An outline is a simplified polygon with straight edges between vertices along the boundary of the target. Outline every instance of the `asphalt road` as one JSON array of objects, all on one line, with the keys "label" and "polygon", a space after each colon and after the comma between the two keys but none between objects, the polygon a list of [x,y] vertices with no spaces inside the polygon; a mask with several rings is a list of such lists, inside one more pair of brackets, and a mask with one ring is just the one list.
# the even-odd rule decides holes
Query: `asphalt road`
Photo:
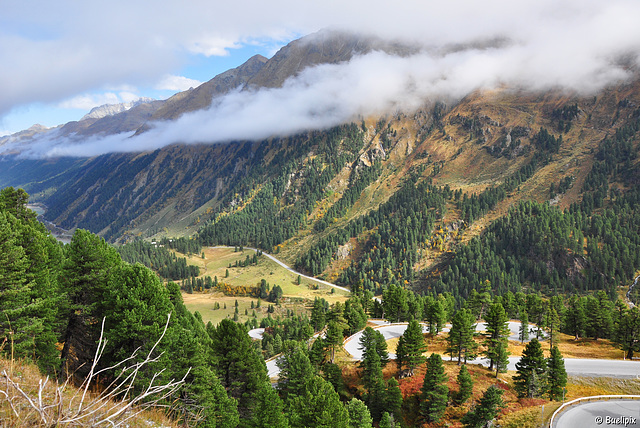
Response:
[{"label": "asphalt road", "polygon": [[[583,359],[565,358],[565,369],[569,375],[575,375],[601,377],[640,378],[640,361],[597,359]],[[359,340],[362,335],[362,331],[346,339],[344,345],[344,349],[356,360],[362,360],[362,351],[360,348]],[[386,340],[396,338],[402,335],[406,329],[407,324],[387,324],[375,328],[382,333]],[[512,333],[510,337],[511,340],[517,340],[517,333],[519,329],[520,322],[509,322],[509,327]],[[510,357],[509,360],[508,370],[516,370],[515,364],[519,361],[520,357]],[[488,360],[484,358],[478,358],[468,363],[479,364],[488,366]],[[483,323],[479,323],[477,327],[477,331],[483,331],[484,327]],[[426,326],[423,326],[423,331],[426,331]],[[396,355],[390,354],[391,359]]]},{"label": "asphalt road", "polygon": [[[391,324],[382,320],[372,320],[374,324],[378,325],[375,329],[381,333],[382,333],[386,340],[390,340],[401,336],[407,328],[407,323],[397,323]],[[356,333],[345,340],[344,348],[355,360],[362,360],[362,350],[358,348],[360,347],[359,342],[363,332],[361,331]],[[511,332],[509,339],[512,340],[518,340],[520,323],[511,321],[509,324],[509,328]],[[486,327],[486,323],[477,323],[476,330],[480,332],[485,331]],[[451,325],[447,325],[443,330],[443,332],[448,332]],[[427,333],[427,328],[426,324],[423,324],[423,332]],[[391,359],[395,358],[395,354],[390,354]],[[531,324],[530,329],[536,328]],[[532,338],[535,335],[531,334]]]},{"label": "asphalt road", "polygon": [[578,404],[560,413],[554,423],[552,428],[589,428],[596,427],[600,428],[609,427],[640,427],[640,400],[624,400],[612,400],[589,402],[582,404]]}]

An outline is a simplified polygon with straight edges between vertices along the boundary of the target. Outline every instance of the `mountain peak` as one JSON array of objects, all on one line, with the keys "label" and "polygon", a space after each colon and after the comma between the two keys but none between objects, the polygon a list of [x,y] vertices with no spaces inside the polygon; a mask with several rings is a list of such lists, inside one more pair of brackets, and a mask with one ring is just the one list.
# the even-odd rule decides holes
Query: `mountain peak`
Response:
[{"label": "mountain peak", "polygon": [[94,108],[87,114],[81,118],[81,120],[94,119],[99,119],[121,113],[130,109],[138,105],[145,103],[149,103],[155,101],[153,98],[142,97],[134,101],[116,104],[105,104]]}]

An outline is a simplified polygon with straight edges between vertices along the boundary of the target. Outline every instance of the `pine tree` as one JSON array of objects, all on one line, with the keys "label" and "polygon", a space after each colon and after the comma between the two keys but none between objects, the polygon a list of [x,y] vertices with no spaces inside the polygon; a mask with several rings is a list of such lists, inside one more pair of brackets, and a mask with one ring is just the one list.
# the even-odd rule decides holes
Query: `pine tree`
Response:
[{"label": "pine tree", "polygon": [[577,296],[572,295],[569,300],[564,318],[564,330],[569,334],[573,335],[575,340],[578,340],[584,333],[586,321],[584,310],[583,300]]},{"label": "pine tree", "polygon": [[379,426],[381,428],[395,428],[394,418],[388,412],[384,412],[381,419]]},{"label": "pine tree", "polygon": [[457,382],[459,386],[459,390],[456,396],[456,401],[459,405],[463,404],[471,397],[473,390],[473,381],[466,367],[466,365],[462,365],[460,368],[459,373],[457,377]]},{"label": "pine tree", "polygon": [[335,352],[336,348],[340,346],[344,338],[343,333],[344,329],[342,324],[336,321],[330,321],[328,326],[324,343],[329,347],[330,351],[330,362],[333,363],[335,358]]},{"label": "pine tree", "polygon": [[104,296],[108,289],[108,282],[112,275],[122,263],[120,257],[115,249],[107,244],[103,239],[85,230],[76,229],[69,245],[65,247],[66,256],[60,276],[61,285],[65,291],[67,298],[63,305],[65,317],[68,321],[63,333],[64,345],[61,354],[64,368],[79,381],[87,375],[94,357],[97,343],[100,334],[99,330],[101,315],[98,310],[98,304],[104,300]]},{"label": "pine tree", "polygon": [[640,311],[636,305],[631,309],[624,309],[619,316],[620,319],[616,328],[614,337],[614,341],[625,353],[627,359],[632,359],[635,351],[636,353],[640,348]]},{"label": "pine tree", "polygon": [[277,360],[277,364],[280,369],[278,388],[282,396],[286,401],[290,395],[303,396],[307,390],[309,381],[316,374],[307,355],[299,344],[295,342],[287,341],[287,348],[282,357]]},{"label": "pine tree", "polygon": [[549,344],[551,350],[557,341],[559,332],[560,319],[554,307],[550,307],[547,313],[546,322],[546,329],[548,334],[549,340]]},{"label": "pine tree", "polygon": [[452,325],[447,339],[448,345],[447,352],[451,355],[457,357],[459,366],[464,360],[465,364],[467,360],[475,358],[477,345],[474,339],[475,329],[475,317],[467,310],[463,308],[457,312],[452,321]]},{"label": "pine tree", "polygon": [[373,420],[367,407],[364,402],[356,398],[352,398],[346,406],[348,412],[349,418],[349,428],[371,428],[373,425]]},{"label": "pine tree", "polygon": [[256,393],[257,408],[258,410],[254,413],[251,428],[269,428],[273,427],[282,428],[287,428],[289,425],[284,412],[284,404],[273,387],[267,381],[259,385],[259,389]]},{"label": "pine tree", "polygon": [[424,379],[421,391],[421,398],[422,402],[420,407],[422,416],[427,422],[439,422],[445,412],[447,403],[449,390],[447,384],[448,378],[445,373],[443,363],[439,354],[432,353],[427,362],[427,370]]},{"label": "pine tree", "polygon": [[398,372],[402,374],[403,367],[406,361],[405,342],[404,335],[399,337],[398,342],[396,348],[396,360],[395,360]]},{"label": "pine tree", "polygon": [[491,305],[485,317],[486,323],[487,337],[485,341],[487,348],[486,355],[490,361],[489,371],[493,369],[494,365],[498,363],[498,358],[500,358],[500,364],[504,361],[506,349],[506,343],[510,333],[507,315],[501,303],[496,303]]},{"label": "pine tree", "polygon": [[286,407],[289,418],[289,426],[293,428],[348,428],[350,422],[347,410],[340,400],[338,395],[334,390],[331,384],[318,376],[313,376],[309,381],[307,389],[303,396],[293,395],[287,400]]},{"label": "pine tree", "polygon": [[365,402],[370,410],[372,416],[374,420],[379,420],[384,409],[385,389],[385,385],[379,356],[374,346],[367,349],[363,359],[363,370],[362,379],[365,392]]},{"label": "pine tree", "polygon": [[415,320],[411,320],[408,325],[407,328],[403,334],[404,339],[403,346],[406,363],[408,367],[410,376],[412,376],[416,367],[423,363],[427,359],[422,355],[426,351],[426,347],[421,325]]},{"label": "pine tree", "polygon": [[529,324],[528,315],[525,309],[521,307],[520,312],[520,321],[519,334],[518,338],[522,344],[529,339]]},{"label": "pine tree", "polygon": [[391,377],[387,382],[384,400],[384,407],[386,411],[393,415],[397,418],[400,418],[401,414],[401,409],[403,402],[403,397],[398,382],[395,378]]},{"label": "pine tree", "polygon": [[547,378],[548,382],[547,387],[547,392],[549,399],[559,401],[564,397],[563,391],[567,383],[567,375],[564,364],[564,360],[557,346],[553,346],[550,356],[547,360]]},{"label": "pine tree", "polygon": [[516,364],[516,369],[517,373],[514,377],[514,388],[520,398],[537,398],[544,394],[544,384],[547,365],[543,353],[540,343],[537,339],[533,339],[526,345],[521,358]]},{"label": "pine tree", "polygon": [[262,358],[253,346],[250,338],[245,327],[228,319],[224,319],[215,327],[208,328],[208,333],[211,338],[211,349],[214,357],[215,367],[222,384],[227,390],[230,396],[238,401],[238,407],[241,423],[251,420],[259,409],[256,395],[261,384],[268,381],[266,367]]},{"label": "pine tree", "polygon": [[461,420],[465,428],[481,428],[486,427],[489,422],[495,419],[501,409],[505,407],[502,398],[503,390],[497,387],[492,385],[485,392],[480,400],[473,409],[466,414]]},{"label": "pine tree", "polygon": [[372,347],[375,347],[377,353],[378,353],[382,367],[385,367],[389,360],[386,341],[383,335],[378,331],[370,327],[366,327],[363,332],[361,337],[359,341],[360,349],[363,350],[363,354],[366,353],[366,350]]},{"label": "pine tree", "polygon": [[14,357],[22,358],[28,356],[33,349],[35,338],[41,330],[34,309],[35,304],[31,299],[31,291],[34,284],[25,277],[29,263],[23,247],[16,245],[17,235],[12,229],[7,217],[11,216],[0,211],[0,306],[1,310],[0,327],[0,336],[12,345],[6,349],[11,348]]},{"label": "pine tree", "polygon": [[496,378],[498,378],[499,373],[503,373],[507,372],[508,365],[509,361],[509,353],[507,349],[507,341],[496,341],[495,345],[491,351],[488,355],[494,363],[496,371]]}]

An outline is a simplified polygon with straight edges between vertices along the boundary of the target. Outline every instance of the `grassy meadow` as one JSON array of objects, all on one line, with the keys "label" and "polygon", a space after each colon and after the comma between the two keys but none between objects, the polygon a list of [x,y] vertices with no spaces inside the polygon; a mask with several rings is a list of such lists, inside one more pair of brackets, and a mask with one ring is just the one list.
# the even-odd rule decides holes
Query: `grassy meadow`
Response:
[{"label": "grassy meadow", "polygon": [[[302,277],[301,284],[297,284],[298,275],[291,272],[264,256],[258,258],[258,264],[244,267],[233,267],[236,261],[244,261],[247,256],[251,257],[255,254],[254,250],[245,249],[237,252],[232,248],[215,248],[203,248],[204,259],[199,255],[188,258],[188,263],[200,267],[200,277],[209,276],[232,286],[248,286],[253,287],[259,285],[262,279],[266,280],[270,286],[279,285],[283,291],[283,298],[279,307],[275,307],[275,311],[272,316],[285,316],[288,309],[297,314],[305,312],[316,297],[323,298],[332,304],[337,301],[344,302],[348,296],[345,292]],[[259,299],[248,297],[224,296],[221,292],[205,292],[189,294],[183,292],[183,297],[186,307],[193,312],[198,311],[201,315],[205,323],[209,321],[216,324],[225,318],[233,318],[235,310],[235,301],[238,300],[238,320],[243,322],[252,317],[255,309],[257,319],[266,318],[269,302],[261,301],[261,308],[256,308]],[[220,309],[214,309],[216,303],[220,304]],[[228,269],[229,276],[225,277]]]}]

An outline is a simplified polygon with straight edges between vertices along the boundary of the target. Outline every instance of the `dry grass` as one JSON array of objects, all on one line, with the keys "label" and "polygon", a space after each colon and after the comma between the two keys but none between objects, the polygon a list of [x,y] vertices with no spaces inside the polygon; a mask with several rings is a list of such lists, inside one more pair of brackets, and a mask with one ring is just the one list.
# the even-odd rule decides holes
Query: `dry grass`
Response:
[{"label": "dry grass", "polygon": [[[43,377],[33,363],[23,360],[0,358],[0,395],[4,398],[0,402],[0,420],[3,427],[51,427],[55,426],[83,428],[88,427],[173,427],[178,426],[158,409],[167,407],[162,404],[164,400],[169,400],[184,383],[184,377],[180,380],[172,380],[166,383],[158,382],[159,372],[153,375],[148,386],[137,394],[131,394],[133,383],[141,370],[147,370],[149,364],[158,360],[150,356],[163,337],[169,322],[168,317],[165,330],[144,360],[137,363],[132,361],[136,356],[137,351],[119,363],[104,369],[97,369],[106,344],[101,334],[95,358],[87,376],[78,388],[68,382],[60,383],[47,377]],[[108,385],[101,385],[107,375],[114,378]]]}]

